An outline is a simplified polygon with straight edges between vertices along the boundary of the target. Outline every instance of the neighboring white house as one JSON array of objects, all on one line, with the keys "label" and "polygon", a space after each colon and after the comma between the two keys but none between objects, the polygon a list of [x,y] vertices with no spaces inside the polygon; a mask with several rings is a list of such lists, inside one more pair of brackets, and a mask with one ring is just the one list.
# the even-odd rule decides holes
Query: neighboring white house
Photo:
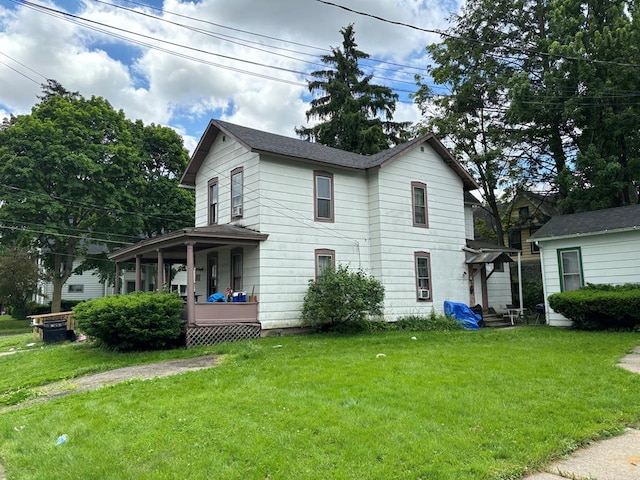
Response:
[{"label": "neighboring white house", "polygon": [[[87,270],[80,274],[73,273],[65,283],[62,290],[62,300],[82,301],[103,297],[114,293],[114,286],[102,282],[96,270]],[[38,287],[38,292],[33,299],[36,303],[45,304],[51,302],[53,295],[53,284],[49,281],[41,280]],[[145,291],[155,291],[156,269],[149,265],[143,270],[141,277],[142,283],[141,289]],[[135,292],[135,272],[130,270],[120,272],[121,293]],[[177,271],[174,276],[169,290],[178,292],[182,295],[186,295],[186,271]],[[74,261],[73,268],[75,269],[81,264],[82,258]]]},{"label": "neighboring white house", "polygon": [[618,285],[628,283],[640,283],[640,205],[627,206],[553,217],[533,235],[529,241],[537,244],[540,250],[547,323],[553,326],[571,326],[571,321],[551,309],[548,304],[549,295],[560,292],[578,289],[588,283]]},{"label": "neighboring white house", "polygon": [[[181,180],[181,184],[195,189],[195,226],[141,242],[112,252],[108,257],[118,263],[137,261],[138,271],[144,262],[159,264],[181,262],[187,265],[187,294],[193,288],[194,297],[188,296],[188,322],[195,324],[199,305],[212,293],[225,291],[227,287],[256,296],[256,318],[263,330],[298,326],[303,299],[309,283],[325,266],[341,264],[371,272],[385,287],[384,317],[390,321],[406,315],[442,312],[445,299],[474,305],[491,296],[478,294],[483,288],[470,288],[479,278],[473,278],[489,261],[501,265],[505,258],[497,254],[477,260],[480,250],[469,249],[466,242],[473,237],[471,203],[465,193],[478,188],[473,178],[453,157],[434,135],[429,134],[375,155],[359,155],[305,141],[264,132],[212,119],[203,135]],[[471,265],[466,258],[471,253],[478,263]]]}]

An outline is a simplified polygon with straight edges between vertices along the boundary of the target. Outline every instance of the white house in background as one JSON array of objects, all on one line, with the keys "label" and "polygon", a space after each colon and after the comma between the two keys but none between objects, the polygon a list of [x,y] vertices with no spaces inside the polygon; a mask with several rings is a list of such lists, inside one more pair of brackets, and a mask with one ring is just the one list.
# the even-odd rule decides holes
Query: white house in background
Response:
[{"label": "white house in background", "polygon": [[[95,270],[87,270],[82,273],[72,274],[62,287],[62,300],[83,301],[102,297],[114,294],[114,287],[102,281]],[[46,304],[52,301],[53,293],[53,284],[49,281],[40,281],[38,292],[33,299],[37,304]],[[156,275],[155,269],[150,265],[142,271],[141,278],[142,282],[141,291],[155,291]],[[133,270],[121,271],[120,281],[122,294],[136,291],[135,286],[135,274]],[[170,285],[170,290],[178,292],[182,295],[186,295],[186,271],[177,271]],[[74,270],[81,264],[81,260],[75,260],[73,266]]]},{"label": "white house in background", "polygon": [[547,323],[553,326],[569,326],[572,322],[550,308],[547,300],[550,294],[578,289],[588,283],[618,285],[628,283],[640,283],[640,205],[627,206],[553,217],[531,237],[530,242],[536,242],[540,250]]},{"label": "white house in background", "polygon": [[[118,264],[136,261],[138,272],[145,261],[160,265],[176,262],[187,264],[187,315],[189,328],[206,319],[208,326],[240,311],[223,305],[204,305],[204,298],[230,287],[235,291],[244,291],[252,298],[241,320],[258,322],[262,331],[298,326],[303,299],[310,281],[326,266],[341,264],[371,272],[385,287],[384,317],[390,321],[406,315],[442,312],[445,299],[474,305],[482,301],[481,287],[471,288],[487,261],[499,264],[506,260],[499,255],[478,258],[481,249],[469,249],[466,241],[473,238],[472,201],[466,193],[477,188],[476,182],[431,133],[375,155],[359,155],[288,137],[276,135],[212,119],[195,150],[180,183],[195,190],[195,228],[184,229],[117,250],[108,256]],[[473,266],[467,259],[468,254],[475,258]]]}]

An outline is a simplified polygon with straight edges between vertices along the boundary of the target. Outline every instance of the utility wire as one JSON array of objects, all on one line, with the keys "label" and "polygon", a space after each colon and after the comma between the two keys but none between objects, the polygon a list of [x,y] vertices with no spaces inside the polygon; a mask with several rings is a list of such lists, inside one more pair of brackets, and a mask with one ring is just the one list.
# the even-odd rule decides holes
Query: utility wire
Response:
[{"label": "utility wire", "polygon": [[[436,34],[446,38],[450,38],[479,44],[496,48],[500,48],[529,56],[536,56],[598,64],[628,67],[636,68],[640,68],[640,64],[627,63],[585,58],[539,51],[534,49],[493,43],[477,39],[464,38],[441,30],[424,28],[398,21],[391,20],[380,16],[357,10],[326,0],[314,0],[317,2],[363,16],[375,19],[379,21],[408,28],[423,32]],[[506,56],[504,58],[511,58]]]}]

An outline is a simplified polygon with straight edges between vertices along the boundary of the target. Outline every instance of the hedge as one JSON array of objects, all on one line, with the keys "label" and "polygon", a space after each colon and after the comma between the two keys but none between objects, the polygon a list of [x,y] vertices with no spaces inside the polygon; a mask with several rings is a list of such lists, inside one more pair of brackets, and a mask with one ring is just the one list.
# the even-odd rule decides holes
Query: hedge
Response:
[{"label": "hedge", "polygon": [[181,317],[185,303],[174,293],[137,292],[126,295],[114,295],[87,301],[76,306],[73,310],[79,331],[98,340],[105,345],[114,349],[123,351],[163,349],[175,346],[181,336],[184,322]]},{"label": "hedge", "polygon": [[574,322],[574,327],[580,329],[594,330],[611,329],[638,329],[640,325],[640,284],[628,284],[616,286],[610,285],[596,285],[590,284],[576,291],[558,293],[549,296],[549,304],[553,310],[563,315]]}]

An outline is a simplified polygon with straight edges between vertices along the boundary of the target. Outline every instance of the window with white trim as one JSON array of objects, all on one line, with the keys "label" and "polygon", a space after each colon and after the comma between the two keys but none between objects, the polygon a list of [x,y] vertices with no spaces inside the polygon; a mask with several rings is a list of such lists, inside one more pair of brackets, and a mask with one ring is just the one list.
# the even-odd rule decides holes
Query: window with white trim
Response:
[{"label": "window with white trim", "polygon": [[412,194],[412,204],[413,226],[427,228],[428,226],[427,194],[427,188],[426,184],[418,182],[411,182]]},{"label": "window with white trim", "polygon": [[432,290],[432,280],[430,264],[430,254],[426,252],[415,252],[414,255],[416,283],[416,298],[420,301],[431,301],[433,297]]},{"label": "window with white trim", "polygon": [[558,258],[560,275],[561,291],[572,291],[581,288],[584,284],[581,257],[581,251],[579,247],[574,248],[562,249],[558,249]]},{"label": "window with white trim", "polygon": [[68,286],[68,293],[83,293],[84,291],[84,285],[82,284],[71,284],[69,285]]}]

